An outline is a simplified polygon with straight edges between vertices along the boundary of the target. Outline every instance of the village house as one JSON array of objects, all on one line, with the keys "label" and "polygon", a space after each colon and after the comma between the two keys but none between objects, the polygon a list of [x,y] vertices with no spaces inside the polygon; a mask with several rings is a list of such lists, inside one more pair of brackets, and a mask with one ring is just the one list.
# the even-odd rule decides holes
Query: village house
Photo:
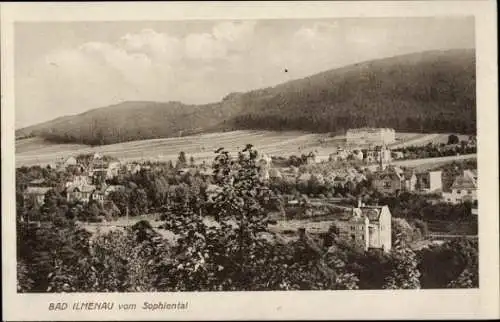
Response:
[{"label": "village house", "polygon": [[388,206],[366,206],[358,202],[358,207],[350,209],[339,215],[335,222],[335,226],[338,230],[339,237],[345,240],[362,245],[365,250],[374,249],[381,249],[387,253],[392,249],[391,213]]},{"label": "village house", "polygon": [[23,193],[23,197],[25,206],[30,205],[35,207],[39,207],[43,205],[45,201],[45,197],[46,193],[53,189],[52,187],[40,186],[28,186],[24,191]]},{"label": "village house", "polygon": [[121,163],[116,161],[114,162],[110,162],[107,167],[106,178],[107,179],[112,179],[116,177],[120,174],[121,164]]},{"label": "village house", "polygon": [[364,155],[362,151],[357,149],[356,149],[352,151],[352,155],[354,159],[359,161],[363,161],[364,157]]},{"label": "village house", "polygon": [[126,166],[126,170],[128,173],[135,174],[141,171],[141,165],[140,165],[136,163],[132,162],[133,163],[127,163]]},{"label": "village house", "polygon": [[77,159],[75,157],[71,156],[65,159],[61,158],[57,161],[56,162],[56,169],[59,171],[65,171],[78,172],[82,173],[85,171],[85,167],[83,165],[79,164]]},{"label": "village house", "polygon": [[316,155],[314,153],[310,152],[306,157],[305,163],[308,165],[309,165],[313,164],[317,162],[316,157]]},{"label": "village house", "polygon": [[100,188],[102,189],[96,189],[92,192],[90,196],[90,200],[96,201],[98,203],[102,205],[104,204],[105,198],[105,187]]},{"label": "village house", "polygon": [[77,186],[70,187],[66,189],[66,193],[67,201],[70,202],[81,201],[79,202],[88,203],[91,199],[92,193],[96,190],[96,186],[94,185],[82,185],[82,186],[75,187]]},{"label": "village house", "polygon": [[414,172],[410,170],[408,171],[404,171],[397,167],[388,167],[381,171],[376,172],[372,181],[373,188],[380,192],[388,194],[392,194],[401,192],[405,191],[410,192],[414,191],[417,183],[417,178]]},{"label": "village house", "polygon": [[380,169],[384,169],[391,163],[392,159],[391,150],[389,149],[385,146],[378,146],[372,149],[368,149],[366,152],[365,161],[367,163],[374,163],[378,162]]},{"label": "village house", "polygon": [[65,187],[68,188],[72,186],[77,186],[88,185],[92,184],[92,178],[86,175],[75,175],[77,176],[73,176],[72,180],[67,182],[66,181]]},{"label": "village house", "polygon": [[463,174],[455,179],[451,187],[451,192],[443,193],[443,199],[447,202],[455,204],[460,203],[467,201],[472,202],[477,202],[477,170],[464,170]]},{"label": "village house", "polygon": [[104,183],[107,177],[108,172],[107,168],[95,168],[89,171],[89,175],[91,178],[91,183],[94,185],[100,185]]},{"label": "village house", "polygon": [[442,192],[442,171],[430,171],[428,172],[420,173],[416,174],[417,178],[417,190],[422,192],[429,193]]},{"label": "village house", "polygon": [[72,166],[76,166],[78,163],[76,158],[72,156],[68,157],[66,160],[65,159],[63,164],[65,167]]}]

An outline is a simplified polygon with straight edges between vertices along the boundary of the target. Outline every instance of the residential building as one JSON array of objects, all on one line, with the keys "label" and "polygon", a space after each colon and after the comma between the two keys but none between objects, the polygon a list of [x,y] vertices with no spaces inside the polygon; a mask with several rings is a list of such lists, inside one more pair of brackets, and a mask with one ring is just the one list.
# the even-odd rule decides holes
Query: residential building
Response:
[{"label": "residential building", "polygon": [[25,206],[30,205],[35,207],[39,207],[43,205],[45,201],[45,197],[46,193],[53,189],[52,187],[40,186],[29,186],[24,190],[23,194],[24,202]]},{"label": "residential building", "polygon": [[141,167],[142,166],[136,163],[127,163],[126,166],[127,173],[128,172],[132,174],[135,174],[141,171]]},{"label": "residential building", "polygon": [[364,157],[363,151],[355,149],[357,150],[352,151],[352,154],[355,160],[363,161]]},{"label": "residential building", "polygon": [[400,192],[405,191],[409,192],[414,191],[417,183],[417,178],[415,174],[412,170],[404,171],[397,167],[388,167],[381,171],[376,172],[373,179],[372,184],[374,189],[378,190],[379,192],[391,194]]},{"label": "residential building", "polygon": [[316,163],[317,159],[316,161],[316,155],[312,152],[308,154],[306,158],[306,164],[308,165]]},{"label": "residential building", "polygon": [[92,184],[92,178],[86,175],[75,175],[77,176],[73,176],[72,180],[65,183],[66,188],[73,186],[77,186],[88,185]]},{"label": "residential building", "polygon": [[67,188],[66,191],[67,201],[70,202],[80,201],[84,203],[88,203],[91,199],[92,194],[96,189],[95,185],[83,185],[77,187],[75,186]]},{"label": "residential building", "polygon": [[90,196],[90,200],[93,200],[97,202],[102,205],[104,204],[105,198],[105,188],[103,187],[104,188],[94,190],[91,194]]},{"label": "residential building", "polygon": [[119,162],[110,162],[108,165],[106,175],[106,179],[112,179],[118,176],[120,172],[121,167],[121,163]]},{"label": "residential building", "polygon": [[76,158],[72,156],[70,157],[68,157],[64,162],[64,166],[76,166],[78,163]]},{"label": "residential building", "polygon": [[359,204],[358,207],[353,208],[339,215],[335,222],[335,226],[338,230],[339,237],[345,240],[351,241],[360,245],[366,250],[371,249],[381,249],[387,253],[392,249],[391,213],[388,206],[366,206],[363,204]]},{"label": "residential building", "polygon": [[448,202],[456,204],[467,201],[473,202],[477,202],[477,171],[473,170],[464,170],[463,174],[457,177],[454,181],[451,187],[450,192],[443,193],[443,199]]},{"label": "residential building", "polygon": [[395,142],[395,130],[388,128],[359,128],[357,129],[351,129],[347,130],[346,135],[346,143],[350,145],[373,144],[380,145],[384,145],[389,144]]},{"label": "residential building", "polygon": [[94,168],[93,170],[89,171],[89,176],[90,174],[91,180],[93,185],[99,185],[103,184],[108,176],[108,169],[106,168]]},{"label": "residential building", "polygon": [[431,171],[427,172],[416,174],[417,178],[417,185],[419,191],[429,193],[442,192],[443,187],[442,186],[442,171]]}]

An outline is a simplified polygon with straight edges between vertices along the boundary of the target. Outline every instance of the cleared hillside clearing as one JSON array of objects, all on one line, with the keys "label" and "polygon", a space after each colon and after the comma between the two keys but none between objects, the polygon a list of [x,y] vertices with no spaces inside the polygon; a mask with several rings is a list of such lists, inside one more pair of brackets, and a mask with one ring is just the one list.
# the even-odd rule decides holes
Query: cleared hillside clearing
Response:
[{"label": "cleared hillside clearing", "polygon": [[[273,156],[284,156],[297,155],[314,151],[320,159],[327,159],[330,153],[334,152],[337,146],[344,144],[343,136],[330,137],[326,134],[313,134],[305,132],[289,131],[285,132],[249,130],[213,133],[175,138],[157,139],[136,141],[93,147],[85,145],[71,144],[56,144],[45,141],[40,138],[31,138],[16,141],[16,166],[27,166],[51,164],[62,158],[83,153],[93,153],[97,152],[115,157],[125,161],[140,160],[172,161],[176,160],[180,151],[184,151],[189,157],[193,156],[196,161],[209,161],[213,159],[215,150],[222,147],[233,153],[241,149],[247,144],[253,144],[258,150]],[[427,144],[430,139],[437,139],[431,134],[420,134],[402,133],[397,135],[407,144],[415,145],[422,144]]]}]

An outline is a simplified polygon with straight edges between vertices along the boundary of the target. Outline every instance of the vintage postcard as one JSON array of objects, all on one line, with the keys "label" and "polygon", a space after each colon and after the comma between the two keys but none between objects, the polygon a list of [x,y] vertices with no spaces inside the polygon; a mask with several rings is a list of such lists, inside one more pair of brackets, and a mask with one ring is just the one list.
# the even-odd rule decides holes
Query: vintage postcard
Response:
[{"label": "vintage postcard", "polygon": [[495,1],[446,1],[332,2],[80,3],[1,3],[3,319],[8,321],[119,320],[378,319],[499,318],[498,102],[496,11]]}]

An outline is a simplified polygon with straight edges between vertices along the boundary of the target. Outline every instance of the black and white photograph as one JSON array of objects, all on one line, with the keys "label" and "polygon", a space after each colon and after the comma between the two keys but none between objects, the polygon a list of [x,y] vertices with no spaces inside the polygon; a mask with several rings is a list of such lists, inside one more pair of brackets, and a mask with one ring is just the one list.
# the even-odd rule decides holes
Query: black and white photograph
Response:
[{"label": "black and white photograph", "polygon": [[[475,290],[483,286],[480,282],[479,221],[499,214],[480,207],[478,156],[483,146],[478,141],[477,16],[464,14],[459,16],[426,16],[299,18],[76,21],[17,21],[12,25],[14,115],[15,201],[9,215],[15,223],[16,294],[211,292],[337,291],[342,292],[414,290]],[[109,310],[118,305],[106,301],[70,302],[71,310]],[[137,309],[158,310],[168,305],[177,310],[188,310],[191,303],[181,301],[171,304],[151,300],[137,304]],[[49,310],[65,310],[56,303]]]}]

